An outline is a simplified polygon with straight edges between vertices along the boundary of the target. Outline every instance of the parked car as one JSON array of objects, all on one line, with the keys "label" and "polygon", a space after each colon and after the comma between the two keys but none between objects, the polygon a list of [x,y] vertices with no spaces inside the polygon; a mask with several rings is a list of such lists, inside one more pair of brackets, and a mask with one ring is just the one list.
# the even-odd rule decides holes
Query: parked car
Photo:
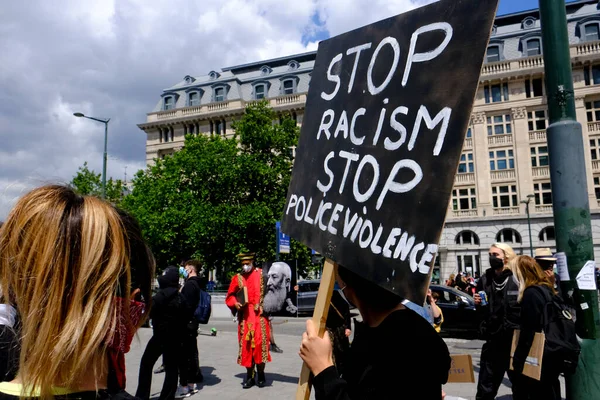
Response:
[{"label": "parked car", "polygon": [[[298,299],[297,303],[298,309],[298,314],[301,315],[312,314],[314,310],[318,293],[320,282],[320,280],[306,280],[298,282]],[[340,289],[336,281],[334,285],[334,290],[338,290]]]},{"label": "parked car", "polygon": [[442,326],[442,334],[446,334],[473,337],[477,336],[480,321],[476,311],[474,300],[470,295],[450,287],[441,285],[429,285],[432,292],[438,293],[439,297],[437,304],[442,311],[444,319]]}]

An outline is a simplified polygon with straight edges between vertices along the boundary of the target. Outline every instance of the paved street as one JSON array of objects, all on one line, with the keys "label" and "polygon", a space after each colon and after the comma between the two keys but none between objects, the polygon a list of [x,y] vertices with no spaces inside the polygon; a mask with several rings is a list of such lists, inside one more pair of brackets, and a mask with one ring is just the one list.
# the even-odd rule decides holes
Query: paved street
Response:
[{"label": "paved street", "polygon": [[[205,380],[198,393],[190,398],[216,398],[220,400],[239,399],[294,399],[298,378],[302,362],[297,354],[301,335],[304,330],[305,318],[291,319],[278,318],[274,320],[275,337],[278,345],[285,351],[281,354],[272,353],[273,362],[267,365],[267,386],[263,388],[254,387],[247,390],[241,389],[241,383],[245,373],[245,369],[236,364],[237,350],[235,324],[232,319],[211,319],[211,323],[203,328],[209,331],[212,326],[218,329],[217,337],[199,335],[198,339],[200,355],[200,363]],[[146,344],[152,333],[150,328],[141,328],[126,359],[127,367],[127,390],[134,395],[137,386],[137,377],[140,359]],[[479,354],[483,342],[477,340],[445,339],[452,354],[472,354],[476,376],[478,373]],[[471,400],[475,400],[476,384],[447,384],[444,388],[448,395],[460,397]],[[509,379],[505,377],[497,399],[507,400],[512,398]],[[153,374],[152,397],[158,397],[165,374]],[[561,381],[564,397],[564,381]]]}]

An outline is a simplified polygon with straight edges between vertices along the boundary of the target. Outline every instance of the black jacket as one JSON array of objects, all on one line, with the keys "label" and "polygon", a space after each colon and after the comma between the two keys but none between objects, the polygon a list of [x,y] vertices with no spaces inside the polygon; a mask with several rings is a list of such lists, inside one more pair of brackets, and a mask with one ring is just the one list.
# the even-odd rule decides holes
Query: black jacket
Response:
[{"label": "black jacket", "polygon": [[393,312],[377,327],[371,328],[360,322],[355,322],[355,337],[351,346],[342,379],[338,377],[335,367],[331,367],[323,371],[314,378],[315,396],[317,400],[374,399],[380,400],[395,399],[410,399],[417,398],[422,400],[441,399],[442,386],[447,380],[451,362],[447,345],[426,320],[411,310],[405,309]]},{"label": "black jacket", "polygon": [[477,291],[485,291],[488,303],[486,306],[479,306],[478,309],[482,320],[480,332],[484,339],[492,339],[500,335],[507,334],[511,335],[513,330],[519,328],[520,316],[520,306],[517,301],[519,286],[510,269],[504,269],[500,275],[496,276],[494,270],[489,268],[479,280],[477,287]]},{"label": "black jacket", "polygon": [[178,289],[179,283],[179,276],[178,269],[174,267],[169,267],[162,276],[158,277],[159,290],[153,298],[153,305],[151,309],[150,316],[152,322],[154,334],[163,337],[178,337],[184,332],[186,321],[186,312],[184,300]]},{"label": "black jacket", "polygon": [[187,279],[181,291],[186,307],[186,318],[188,332],[197,334],[197,332],[199,325],[198,321],[194,318],[194,313],[200,301],[200,291],[203,286],[203,279],[197,276],[194,276]]}]

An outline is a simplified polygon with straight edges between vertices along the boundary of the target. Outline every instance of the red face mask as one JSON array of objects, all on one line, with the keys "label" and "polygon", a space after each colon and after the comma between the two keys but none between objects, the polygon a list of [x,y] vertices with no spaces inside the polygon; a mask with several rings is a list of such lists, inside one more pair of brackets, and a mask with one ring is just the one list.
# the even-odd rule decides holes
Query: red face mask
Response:
[{"label": "red face mask", "polygon": [[115,297],[117,308],[117,319],[116,330],[108,335],[107,342],[110,361],[109,390],[124,390],[126,382],[125,379],[125,362],[124,355],[130,350],[130,346],[140,321],[145,311],[145,303],[131,299],[127,308],[125,299],[121,297]]}]

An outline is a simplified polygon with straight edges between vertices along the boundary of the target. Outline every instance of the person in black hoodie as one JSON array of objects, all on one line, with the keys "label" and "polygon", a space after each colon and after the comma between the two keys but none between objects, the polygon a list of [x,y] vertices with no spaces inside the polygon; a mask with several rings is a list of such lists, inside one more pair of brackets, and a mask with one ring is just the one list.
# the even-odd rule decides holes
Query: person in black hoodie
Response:
[{"label": "person in black hoodie", "polygon": [[[519,290],[519,284],[507,264],[516,256],[513,250],[509,245],[502,243],[494,243],[489,250],[489,257],[490,267],[478,281],[477,292],[474,296],[475,303],[482,322],[480,328],[480,334],[486,341],[482,348],[480,362],[480,370],[477,388],[476,400],[494,399],[505,373],[508,372],[509,378],[513,380],[513,372],[509,371],[510,353],[514,329],[519,329],[520,307],[517,301]],[[488,301],[483,305],[479,291],[484,291]],[[517,394],[513,385],[512,390],[515,396]]]},{"label": "person in black hoodie", "polygon": [[[402,304],[402,298],[339,266],[337,280],[347,300],[357,306],[363,318],[363,322],[355,322],[355,335],[345,362],[343,374],[339,376],[332,359],[332,346],[329,334],[319,337],[312,319],[307,321],[307,330],[303,335],[300,351],[300,356],[307,364],[314,376],[313,382],[316,400],[333,399],[376,399],[380,400],[410,398],[418,398],[423,400],[442,399],[442,385],[447,382],[451,361],[447,346],[431,325],[422,317]],[[412,395],[406,388],[411,388]]]},{"label": "person in black hoodie", "polygon": [[148,343],[141,359],[136,397],[144,400],[148,400],[150,396],[153,366],[162,354],[165,371],[165,377],[159,400],[170,400],[174,399],[177,387],[179,356],[183,336],[185,329],[185,308],[182,296],[179,291],[179,273],[177,267],[169,266],[158,279],[159,290],[153,298],[153,306],[150,313],[150,317],[152,321],[153,334]]}]

